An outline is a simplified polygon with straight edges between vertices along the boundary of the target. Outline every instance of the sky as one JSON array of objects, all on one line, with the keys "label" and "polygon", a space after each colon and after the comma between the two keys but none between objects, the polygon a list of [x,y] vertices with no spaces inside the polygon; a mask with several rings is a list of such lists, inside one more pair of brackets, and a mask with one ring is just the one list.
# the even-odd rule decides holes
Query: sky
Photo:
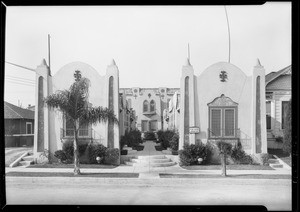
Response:
[{"label": "sky", "polygon": [[[35,69],[45,57],[48,64],[48,33],[51,37],[51,72],[53,76],[62,67],[70,62],[79,61],[87,63],[97,70],[100,75],[104,75],[109,64],[113,58],[119,68],[120,88],[140,87],[149,88],[164,87],[179,88],[182,67],[185,63],[188,53],[188,42],[190,47],[190,61],[196,76],[200,75],[206,68],[215,63],[222,61],[229,62],[229,37],[225,10],[223,6],[81,6],[75,7],[59,6],[8,6],[6,16],[5,61]],[[247,75],[251,75],[258,57],[267,73],[279,70],[291,64],[291,2],[273,2],[257,6],[226,6],[229,21],[231,50],[230,62],[238,67]],[[16,105],[24,107],[35,104],[35,73],[28,70],[16,67],[5,63],[5,81],[4,100]]]}]

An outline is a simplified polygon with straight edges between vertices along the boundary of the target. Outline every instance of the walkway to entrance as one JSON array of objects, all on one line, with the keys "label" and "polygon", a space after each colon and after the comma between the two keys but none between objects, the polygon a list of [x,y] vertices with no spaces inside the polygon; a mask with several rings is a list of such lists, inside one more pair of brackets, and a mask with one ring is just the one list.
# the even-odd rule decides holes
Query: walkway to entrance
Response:
[{"label": "walkway to entrance", "polygon": [[157,144],[153,141],[147,140],[149,141],[146,141],[142,144],[144,147],[143,151],[139,151],[134,154],[137,156],[143,156],[160,155],[165,155],[160,151],[156,151],[155,146],[160,144]]},{"label": "walkway to entrance", "polygon": [[181,170],[181,169],[176,161],[177,161],[177,156],[174,156],[170,154],[165,154],[161,152],[163,151],[156,151],[155,147],[157,144],[153,141],[146,141],[142,144],[144,147],[143,151],[138,151],[125,156],[129,159],[125,162],[125,166],[129,167],[129,166],[133,168],[133,172],[138,173],[140,173],[140,177],[142,178],[155,177],[159,177],[158,174],[160,173],[164,173],[172,171],[177,171]]}]

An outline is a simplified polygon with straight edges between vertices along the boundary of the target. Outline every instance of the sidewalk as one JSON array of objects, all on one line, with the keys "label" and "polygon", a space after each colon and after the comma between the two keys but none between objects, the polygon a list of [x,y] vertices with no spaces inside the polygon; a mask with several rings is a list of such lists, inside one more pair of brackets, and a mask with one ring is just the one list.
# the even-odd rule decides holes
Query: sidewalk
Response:
[{"label": "sidewalk", "polygon": [[[187,170],[180,167],[177,162],[176,165],[168,167],[138,167],[130,166],[122,164],[115,168],[110,169],[106,169],[82,168],[80,169],[82,173],[140,173],[140,178],[159,178],[159,174],[192,174],[215,175],[220,175],[222,170]],[[284,168],[280,168],[273,170],[227,170],[227,175],[291,175],[291,170]],[[28,168],[20,167],[12,168],[6,167],[5,172],[12,172],[10,171],[17,172],[59,172],[63,173],[68,172],[73,172],[73,168]],[[136,156],[144,156],[163,155],[162,151],[156,151],[155,148],[156,143],[152,141],[147,141],[142,144],[145,146],[143,151],[139,151],[133,154]]]}]

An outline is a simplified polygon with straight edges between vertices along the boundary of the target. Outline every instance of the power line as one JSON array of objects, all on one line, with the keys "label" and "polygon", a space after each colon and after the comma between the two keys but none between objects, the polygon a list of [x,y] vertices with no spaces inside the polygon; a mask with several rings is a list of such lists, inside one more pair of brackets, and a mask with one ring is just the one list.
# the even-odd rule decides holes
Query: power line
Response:
[{"label": "power line", "polygon": [[17,77],[9,75],[5,75],[5,77],[14,78],[24,80],[35,82],[35,80],[27,79],[28,78]]},{"label": "power line", "polygon": [[229,56],[228,61],[230,64],[230,50],[231,46],[230,35],[230,31],[228,18],[226,6],[224,6],[225,11],[226,15],[227,23],[228,32],[229,44]]},{"label": "power line", "polygon": [[19,82],[11,81],[7,80],[7,82],[16,84],[25,85],[33,87],[35,87],[35,85],[33,84],[27,84]]},{"label": "power line", "polygon": [[19,79],[7,78],[6,76],[5,80],[9,80],[19,82],[30,84],[35,84],[34,80],[33,82],[21,80]]}]

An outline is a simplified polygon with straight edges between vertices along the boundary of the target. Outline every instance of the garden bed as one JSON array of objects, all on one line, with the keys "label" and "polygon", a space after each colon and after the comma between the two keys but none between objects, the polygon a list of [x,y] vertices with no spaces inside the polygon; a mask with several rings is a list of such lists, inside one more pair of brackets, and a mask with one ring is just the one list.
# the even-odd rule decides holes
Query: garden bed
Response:
[{"label": "garden bed", "polygon": [[64,173],[66,172],[9,172],[5,174],[7,175],[5,176],[24,177],[91,177],[110,178],[138,178],[140,174],[136,173],[82,173],[79,175],[74,175],[74,173],[72,172]]},{"label": "garden bed", "polygon": [[[56,163],[53,163],[49,164],[34,164],[27,167],[28,168],[74,168],[74,164],[68,164]],[[112,169],[118,167],[113,165],[95,164],[80,164],[80,168],[91,168],[108,169]]]},{"label": "garden bed", "polygon": [[142,151],[143,151],[144,147],[143,145],[138,145],[140,146],[136,146],[132,147],[133,150]]},{"label": "garden bed", "polygon": [[[275,175],[257,174],[243,174],[239,175],[227,175],[226,178],[235,178],[252,179],[291,179],[291,176],[289,175]],[[209,174],[168,174],[162,173],[164,174],[159,174],[160,178],[223,178],[225,177],[217,174],[211,175],[213,174],[207,175]]]},{"label": "garden bed", "polygon": [[[255,165],[239,165],[235,164],[233,165],[226,165],[226,169],[229,170],[275,170],[269,166]],[[193,165],[189,166],[182,166],[183,169],[190,170],[221,170],[221,165]]]},{"label": "garden bed", "polygon": [[158,151],[167,150],[160,145],[156,145],[158,146],[155,146],[156,151]]}]

